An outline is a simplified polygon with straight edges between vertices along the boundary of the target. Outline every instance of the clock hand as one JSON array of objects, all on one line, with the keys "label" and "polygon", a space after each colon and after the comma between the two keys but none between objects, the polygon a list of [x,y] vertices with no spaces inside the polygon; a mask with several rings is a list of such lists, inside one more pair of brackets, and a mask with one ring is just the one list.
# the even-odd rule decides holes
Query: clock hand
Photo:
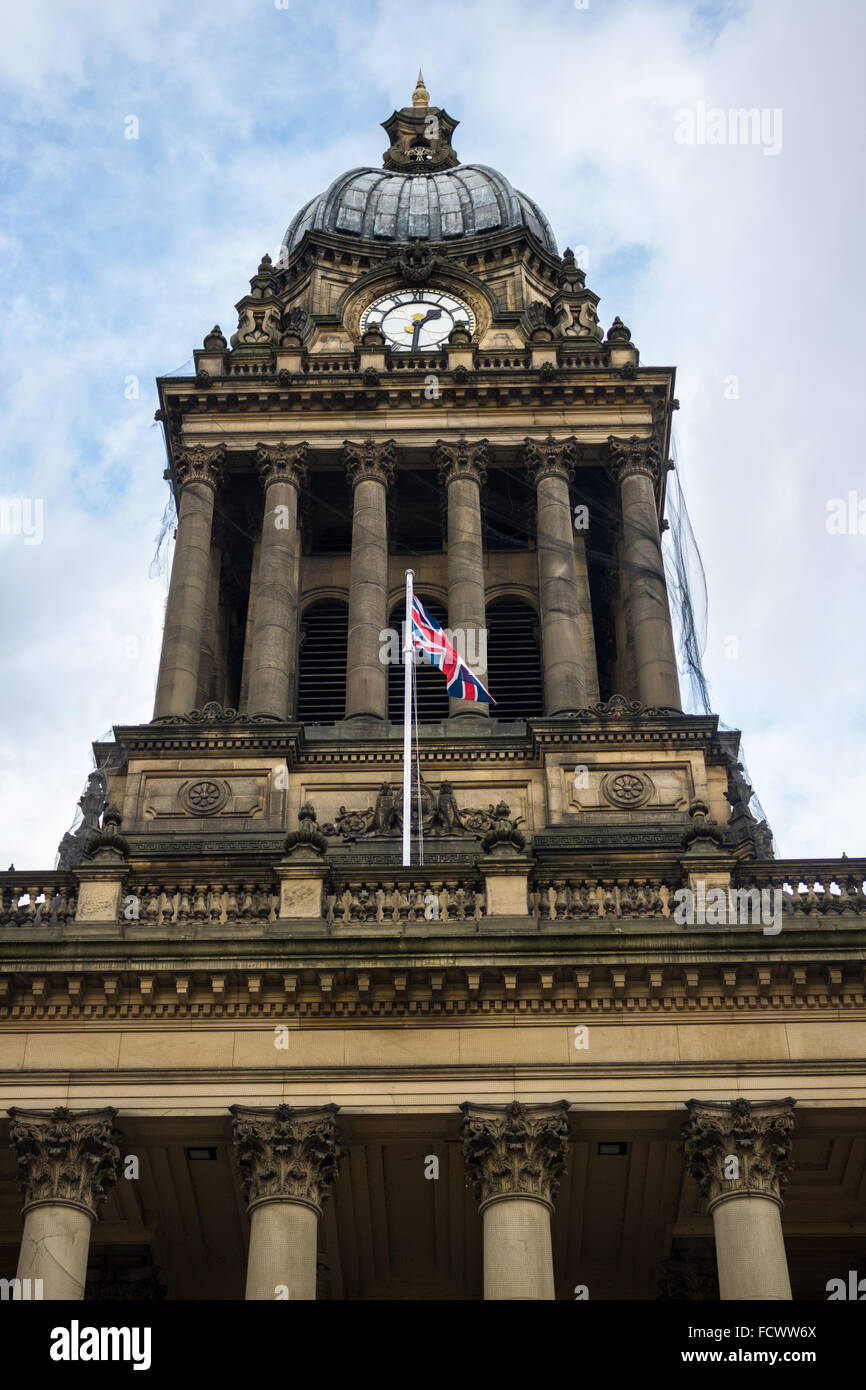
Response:
[{"label": "clock hand", "polygon": [[421,329],[429,322],[442,317],[442,308],[431,308],[422,319],[416,319],[415,327],[413,333],[412,350],[416,350]]}]

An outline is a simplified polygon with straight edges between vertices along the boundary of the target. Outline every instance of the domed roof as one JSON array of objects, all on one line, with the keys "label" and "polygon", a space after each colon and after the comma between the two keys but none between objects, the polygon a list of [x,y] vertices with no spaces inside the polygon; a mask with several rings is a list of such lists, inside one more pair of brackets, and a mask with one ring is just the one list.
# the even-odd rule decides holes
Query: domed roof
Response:
[{"label": "domed roof", "polygon": [[282,243],[281,262],[295,249],[309,229],[354,235],[367,239],[402,242],[418,239],[436,242],[475,236],[483,232],[525,226],[549,253],[558,256],[555,239],[547,219],[534,201],[517,191],[500,172],[481,164],[461,164],[450,139],[458,123],[443,109],[432,105],[420,71],[410,106],[397,110],[382,124],[392,143],[383,155],[383,169],[362,166],[337,177],[326,191],[311,200],[292,220]]},{"label": "domed roof", "polygon": [[524,225],[551,254],[558,255],[555,238],[546,217],[531,199],[514,189],[506,177],[494,169],[478,164],[458,165],[437,171],[420,173],[388,169],[358,168],[338,176],[325,192],[313,198],[292,220],[283,239],[283,256],[289,255],[309,229],[352,234],[373,240],[404,241],[415,239],[441,241]]}]

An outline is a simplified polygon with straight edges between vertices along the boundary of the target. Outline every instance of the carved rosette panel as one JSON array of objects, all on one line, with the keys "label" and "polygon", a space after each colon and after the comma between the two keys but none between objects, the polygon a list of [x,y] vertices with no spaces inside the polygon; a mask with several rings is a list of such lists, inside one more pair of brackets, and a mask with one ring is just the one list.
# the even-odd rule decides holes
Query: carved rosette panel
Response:
[{"label": "carved rosette panel", "polygon": [[467,1170],[480,1208],[499,1198],[524,1196],[539,1199],[552,1207],[565,1165],[568,1136],[567,1111],[570,1103],[564,1100],[551,1104],[527,1105],[514,1101],[505,1106],[463,1103],[462,1150]]},{"label": "carved rosette panel", "polygon": [[[694,1100],[687,1101],[688,1117],[683,1132],[686,1165],[702,1194],[711,1203],[731,1194],[765,1194],[781,1199],[791,1162],[790,1151],[794,1121],[793,1112],[796,1102],[790,1097],[780,1101],[752,1102],[742,1097],[730,1102],[705,1102]],[[732,1157],[738,1161],[738,1177],[724,1176]]]},{"label": "carved rosette panel", "polygon": [[341,1133],[335,1121],[338,1105],[298,1108],[282,1104],[274,1109],[233,1105],[231,1109],[238,1169],[249,1207],[266,1200],[296,1200],[321,1209],[345,1151]]},{"label": "carved rosette panel", "polygon": [[309,447],[307,441],[303,441],[293,446],[282,442],[275,445],[256,444],[256,462],[262,486],[265,490],[273,482],[287,482],[293,484],[299,492],[308,477],[307,460]]},{"label": "carved rosette panel", "polygon": [[654,790],[654,785],[649,776],[642,772],[629,770],[621,772],[607,774],[601,781],[601,789],[606,799],[613,805],[622,809],[637,809],[649,802]]},{"label": "carved rosette panel", "polygon": [[536,484],[545,476],[556,476],[569,480],[572,476],[577,463],[577,440],[573,437],[558,442],[550,435],[544,440],[534,440],[528,437],[524,441],[523,461],[526,467]]},{"label": "carved rosette panel", "polygon": [[18,1176],[25,1207],[43,1203],[71,1203],[84,1208],[95,1218],[99,1205],[116,1182],[120,1155],[114,1123],[117,1112],[114,1108],[73,1112],[61,1106],[48,1113],[14,1108],[9,1109],[11,1144],[16,1156]]},{"label": "carved rosette panel", "polygon": [[397,459],[397,447],[395,440],[378,443],[369,439],[360,444],[356,444],[349,441],[343,441],[343,460],[350,483],[353,487],[363,480],[372,479],[382,482],[387,488],[393,483]]},{"label": "carved rosette panel", "polygon": [[178,800],[183,811],[192,816],[203,817],[215,815],[225,807],[230,794],[229,784],[221,779],[199,779],[184,784],[178,794]]},{"label": "carved rosette panel", "polygon": [[437,441],[434,459],[438,467],[440,481],[445,488],[454,479],[469,478],[483,485],[487,476],[488,453],[489,445],[488,440],[484,439],[473,444],[463,440],[451,445],[443,441]]},{"label": "carved rosette panel", "polygon": [[642,474],[647,476],[655,483],[660,475],[660,454],[655,440],[633,436],[624,439],[609,435],[607,467],[612,476],[620,482],[631,475]]},{"label": "carved rosette panel", "polygon": [[197,483],[206,485],[216,490],[221,481],[227,452],[225,445],[221,444],[212,449],[198,444],[191,448],[177,451],[173,456],[174,473],[179,486],[183,488],[189,483]]}]

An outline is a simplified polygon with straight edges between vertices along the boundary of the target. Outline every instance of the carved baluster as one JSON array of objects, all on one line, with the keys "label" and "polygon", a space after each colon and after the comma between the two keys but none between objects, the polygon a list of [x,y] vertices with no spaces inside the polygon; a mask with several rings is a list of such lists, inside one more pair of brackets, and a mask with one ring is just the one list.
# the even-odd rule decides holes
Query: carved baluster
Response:
[{"label": "carved baluster", "polygon": [[225,908],[226,920],[233,922],[237,920],[239,911],[238,900],[234,885],[226,885],[226,899]]},{"label": "carved baluster", "polygon": [[554,881],[555,899],[553,909],[556,920],[564,920],[568,915],[568,902],[565,881],[560,879]]},{"label": "carved baluster", "polygon": [[481,891],[477,889],[473,892],[474,905],[473,916],[476,921],[481,920],[485,913],[485,894]]},{"label": "carved baluster", "polygon": [[190,912],[190,900],[188,891],[184,886],[179,890],[177,908],[175,920],[179,923],[185,923],[189,920]]},{"label": "carved baluster", "polygon": [[620,915],[623,917],[631,917],[635,915],[635,888],[632,880],[628,880],[623,887],[622,884],[619,889],[620,895]]},{"label": "carved baluster", "polygon": [[838,882],[832,876],[828,876],[825,881],[825,897],[823,905],[823,909],[824,913],[838,914],[842,909],[840,905],[840,894],[833,893],[832,889],[834,882],[838,887]]},{"label": "carved baluster", "polygon": [[815,890],[815,883],[811,881],[806,885],[807,891],[802,900],[803,911],[808,915],[816,913],[820,910],[820,900]]},{"label": "carved baluster", "polygon": [[203,921],[207,916],[206,890],[206,885],[199,884],[194,886],[194,902],[192,912],[193,918],[197,921]]},{"label": "carved baluster", "polygon": [[444,881],[440,896],[440,920],[447,922],[451,920],[450,909],[452,899],[451,895],[456,885],[452,879],[448,881]]}]

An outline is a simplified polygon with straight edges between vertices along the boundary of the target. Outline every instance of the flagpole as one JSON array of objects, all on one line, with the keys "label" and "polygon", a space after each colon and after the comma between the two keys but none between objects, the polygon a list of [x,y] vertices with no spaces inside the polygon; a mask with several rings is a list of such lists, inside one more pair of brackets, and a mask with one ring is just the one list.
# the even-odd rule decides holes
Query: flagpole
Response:
[{"label": "flagpole", "polygon": [[414,669],[414,652],[412,638],[412,616],[414,571],[407,568],[403,656],[404,675],[403,732],[402,832],[402,863],[404,867],[411,864],[411,791],[412,721],[412,685]]}]

